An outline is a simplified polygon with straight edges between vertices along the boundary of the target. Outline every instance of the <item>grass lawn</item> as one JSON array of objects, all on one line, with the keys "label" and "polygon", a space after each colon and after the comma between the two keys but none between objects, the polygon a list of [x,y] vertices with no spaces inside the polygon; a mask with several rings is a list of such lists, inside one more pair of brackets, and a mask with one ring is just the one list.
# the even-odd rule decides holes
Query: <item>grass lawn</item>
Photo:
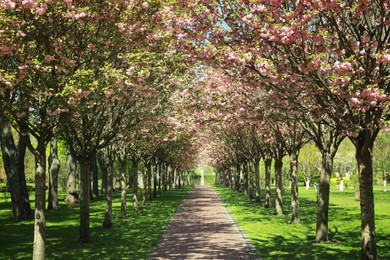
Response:
[{"label": "grass lawn", "polygon": [[[181,189],[174,189],[163,194],[156,199],[140,207],[139,212],[133,212],[131,208],[132,197],[128,193],[128,219],[120,219],[120,192],[114,192],[113,213],[113,228],[109,229],[102,228],[105,206],[105,199],[103,195],[98,199],[91,201],[90,214],[91,240],[90,244],[82,244],[78,243],[79,229],[79,205],[72,206],[61,203],[59,211],[47,211],[47,242],[46,255],[47,259],[147,259],[156,243],[160,238],[168,223],[191,187],[187,186]],[[10,199],[0,194],[0,259],[32,259],[33,233],[33,221],[25,222],[13,222]],[[64,201],[65,195],[61,194],[60,201]]]},{"label": "grass lawn", "polygon": [[[266,209],[261,205],[249,200],[242,194],[225,187],[214,186],[221,197],[233,215],[252,242],[260,255],[265,259],[360,259],[360,209],[359,202],[354,199],[354,190],[346,190],[342,192],[333,188],[330,197],[329,222],[330,243],[315,243],[316,209],[316,195],[314,187],[307,191],[303,186],[299,189],[300,197],[301,225],[289,225],[291,218],[289,200],[289,190],[284,192],[284,207],[286,215],[279,217],[274,215],[274,209]],[[380,259],[390,259],[390,206],[390,192],[386,193],[380,190],[375,190],[375,199],[376,225],[378,251]]]},{"label": "grass lawn", "polygon": [[[300,195],[301,225],[289,225],[291,218],[289,190],[284,191],[284,207],[286,215],[279,217],[274,215],[274,209],[266,209],[261,205],[247,199],[243,194],[221,186],[214,186],[218,193],[250,239],[260,255],[265,259],[360,259],[360,243],[361,239],[360,218],[360,207],[359,202],[354,200],[354,191],[350,189],[342,192],[334,188],[331,188],[329,217],[330,243],[315,243],[316,203],[316,195],[314,187],[308,190],[301,186],[299,191]],[[377,186],[375,193],[376,230],[379,259],[390,259],[390,192],[385,193]],[[264,193],[261,198],[264,199]]]}]

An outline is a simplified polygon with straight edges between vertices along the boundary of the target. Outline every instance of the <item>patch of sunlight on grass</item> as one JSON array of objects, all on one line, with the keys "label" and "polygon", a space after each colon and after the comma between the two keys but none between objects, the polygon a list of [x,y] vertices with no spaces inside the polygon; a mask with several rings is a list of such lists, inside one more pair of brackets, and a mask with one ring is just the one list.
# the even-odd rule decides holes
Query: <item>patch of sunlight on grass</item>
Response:
[{"label": "patch of sunlight on grass", "polygon": [[[354,190],[340,191],[332,188],[330,196],[329,223],[329,229],[330,243],[315,243],[316,210],[316,194],[314,189],[306,190],[302,187],[299,191],[300,200],[301,224],[297,225],[290,225],[291,213],[289,202],[290,198],[289,190],[284,191],[284,208],[286,215],[282,216],[274,216],[274,209],[265,209],[263,204],[258,204],[250,200],[243,194],[222,186],[214,186],[220,196],[242,228],[250,239],[260,255],[265,259],[360,259],[360,203],[354,199]],[[390,192],[386,193],[378,190],[375,194],[376,228],[377,234],[377,243],[379,258],[390,259],[390,242],[388,238],[390,234],[390,207],[388,207],[390,200]],[[271,196],[273,203],[273,190]],[[264,193],[261,198],[264,199]]]},{"label": "patch of sunlight on grass", "polygon": [[[91,243],[83,244],[78,243],[79,229],[79,205],[65,205],[61,203],[59,211],[47,211],[47,239],[46,258],[52,259],[147,259],[152,252],[153,248],[160,238],[167,225],[188,192],[191,186],[186,186],[181,189],[174,189],[162,194],[157,198],[140,207],[139,212],[134,212],[131,207],[132,195],[128,191],[128,218],[120,219],[120,192],[114,192],[113,211],[113,228],[107,229],[102,227],[106,202],[104,194],[91,201],[90,212],[90,221]],[[13,222],[12,217],[11,204],[0,200],[0,259],[31,259],[33,242],[33,221],[21,222]],[[61,194],[60,202],[64,202],[65,194]]]}]

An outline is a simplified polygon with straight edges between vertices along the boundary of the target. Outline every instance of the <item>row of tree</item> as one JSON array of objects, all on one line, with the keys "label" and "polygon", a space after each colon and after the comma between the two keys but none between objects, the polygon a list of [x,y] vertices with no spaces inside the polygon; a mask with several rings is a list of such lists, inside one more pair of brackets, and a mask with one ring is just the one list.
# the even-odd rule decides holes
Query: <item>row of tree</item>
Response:
[{"label": "row of tree", "polygon": [[[320,178],[316,241],[328,241],[328,230],[327,225],[329,198],[329,181],[333,166],[333,160],[340,144],[346,137],[353,143],[359,176],[362,228],[361,259],[377,259],[373,188],[373,165],[372,156],[373,146],[379,132],[390,118],[389,107],[390,86],[389,1],[374,1],[327,1],[323,0],[287,1],[198,1],[194,0],[175,5],[166,19],[172,21],[171,27],[180,37],[180,49],[190,53],[189,58],[201,59],[205,64],[203,74],[199,78],[190,101],[202,93],[202,110],[207,109],[208,113],[197,110],[199,119],[208,115],[208,120],[221,122],[215,132],[218,140],[222,131],[230,133],[227,148],[240,162],[261,156],[274,158],[276,171],[280,170],[282,157],[289,153],[291,160],[291,180],[294,188],[296,180],[296,160],[299,150],[310,138],[322,154],[322,170]],[[259,137],[249,134],[250,138],[237,137],[242,132],[261,132]],[[234,144],[243,142],[252,148],[244,152]],[[280,198],[279,177],[276,173],[276,198]],[[296,202],[293,206],[294,219],[298,211]],[[298,195],[292,188],[293,198]],[[260,148],[256,155],[248,156]],[[275,201],[277,209],[280,201]],[[227,161],[228,166],[235,163]],[[232,122],[237,126],[231,128]]]},{"label": "row of tree", "polygon": [[[122,216],[126,216],[126,160],[132,160],[134,208],[138,207],[137,188],[138,190],[137,165],[142,161],[146,170],[145,175],[147,195],[151,195],[152,186],[165,190],[174,185],[182,185],[183,172],[190,169],[196,158],[196,144],[193,132],[179,125],[172,117],[172,96],[183,87],[186,78],[192,77],[191,66],[182,54],[171,46],[173,38],[164,31],[163,4],[157,1],[152,3],[138,1],[2,1],[0,5],[0,74],[0,129],[3,161],[11,194],[15,219],[28,219],[32,217],[27,193],[23,160],[27,147],[35,159],[35,194],[33,259],[45,259],[45,218],[47,171],[49,167],[49,208],[57,208],[57,174],[60,166],[57,149],[57,139],[65,140],[69,153],[67,159],[68,175],[67,202],[76,202],[75,175],[75,161],[79,165],[80,187],[80,242],[90,241],[89,224],[89,211],[91,183],[91,172],[96,172],[96,158],[107,172],[107,204],[105,214],[104,227],[111,227],[113,174],[114,160],[120,160],[122,167]],[[11,128],[17,130],[19,142],[15,143]],[[95,173],[93,176],[93,194],[97,190]],[[46,156],[46,147],[50,143],[50,157]],[[151,171],[156,164],[158,171]]]}]

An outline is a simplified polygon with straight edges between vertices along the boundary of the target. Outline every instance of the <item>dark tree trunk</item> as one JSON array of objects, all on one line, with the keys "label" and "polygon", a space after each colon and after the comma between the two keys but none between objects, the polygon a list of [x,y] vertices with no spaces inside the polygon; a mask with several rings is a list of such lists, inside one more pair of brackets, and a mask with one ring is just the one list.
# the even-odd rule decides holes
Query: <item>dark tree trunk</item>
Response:
[{"label": "dark tree trunk", "polygon": [[255,200],[257,203],[261,203],[260,190],[260,159],[258,158],[257,157],[254,161],[254,165],[255,183]]},{"label": "dark tree trunk", "polygon": [[249,172],[248,166],[247,162],[246,164],[245,162],[243,165],[243,189],[244,193],[248,198],[249,196],[249,177],[248,170]]},{"label": "dark tree trunk", "polygon": [[57,140],[54,136],[50,142],[50,155],[48,160],[49,166],[49,185],[48,206],[48,210],[52,209],[57,210],[58,210],[58,175],[60,167],[60,162],[58,156],[58,149]]},{"label": "dark tree trunk", "polygon": [[152,199],[152,168],[150,163],[146,163],[147,177],[147,187],[148,193],[147,197],[149,201],[150,200]]},{"label": "dark tree trunk", "polygon": [[158,174],[157,172],[158,180],[158,188],[157,192],[160,196],[161,192],[161,183],[162,179],[161,181],[162,177],[162,163],[159,163],[158,168]]},{"label": "dark tree trunk", "polygon": [[252,163],[248,162],[249,178],[249,198],[252,199],[254,198],[254,172]]},{"label": "dark tree trunk", "polygon": [[324,152],[322,154],[322,169],[320,177],[319,191],[318,202],[317,218],[316,227],[316,242],[329,241],[328,232],[328,218],[329,204],[330,182],[330,178],[333,166],[333,158],[331,154]]},{"label": "dark tree trunk", "polygon": [[103,194],[106,194],[107,192],[107,169],[104,160],[103,155],[102,157],[101,153],[98,153],[97,155],[100,171],[101,169],[102,185],[101,190]]},{"label": "dark tree trunk", "polygon": [[97,198],[99,195],[98,178],[98,171],[97,160],[96,155],[93,159],[92,157],[91,168],[92,183],[91,181],[92,188],[91,190],[92,192],[92,197],[93,197]]},{"label": "dark tree trunk", "polygon": [[275,172],[275,211],[277,216],[283,215],[283,205],[282,186],[282,171],[283,163],[282,158],[275,158],[275,164],[274,162]]},{"label": "dark tree trunk", "polygon": [[133,195],[133,209],[134,211],[138,211],[139,207],[138,202],[138,159],[134,158],[132,160],[132,177],[133,181],[132,185]]},{"label": "dark tree trunk", "polygon": [[362,239],[361,244],[361,259],[378,259],[376,243],[375,211],[374,204],[373,181],[372,149],[376,137],[379,131],[371,131],[368,129],[360,132],[357,138],[350,138],[354,145],[356,150],[356,158],[358,166],[359,178],[360,197],[361,219],[361,235]]},{"label": "dark tree trunk", "polygon": [[107,167],[107,186],[106,201],[105,218],[104,216],[103,227],[106,228],[111,228],[112,226],[112,210],[113,190],[113,184],[114,174],[113,159],[111,158],[106,158],[107,162],[106,169]]},{"label": "dark tree trunk", "polygon": [[127,194],[127,161],[126,159],[122,159],[121,162],[121,218],[126,218],[127,216],[127,204],[126,200]]},{"label": "dark tree trunk", "polygon": [[8,182],[9,190],[11,197],[14,219],[18,221],[21,220],[30,220],[32,217],[32,212],[25,178],[24,159],[26,151],[26,136],[20,136],[17,148],[15,145],[13,135],[10,127],[1,124],[6,124],[6,122],[2,122],[2,119],[0,115],[0,139],[3,163]]},{"label": "dark tree trunk", "polygon": [[177,170],[178,178],[178,188],[180,189],[182,187],[181,178],[181,170]]},{"label": "dark tree trunk", "polygon": [[80,172],[81,188],[80,219],[80,235],[79,239],[81,243],[89,243],[90,239],[90,207],[89,209],[90,201],[90,164],[91,166],[90,159],[85,156],[80,158]]},{"label": "dark tree trunk", "polygon": [[157,196],[157,183],[158,185],[157,176],[157,166],[154,167],[153,176],[153,197],[156,198]]},{"label": "dark tree trunk", "polygon": [[142,205],[145,205],[146,204],[147,196],[147,190],[148,192],[147,185],[147,181],[148,183],[147,176],[147,171],[145,166],[142,172],[143,186],[143,200]]},{"label": "dark tree trunk", "polygon": [[35,160],[35,210],[34,217],[35,215],[34,226],[34,238],[33,255],[33,259],[45,259],[46,232],[45,206],[46,202],[46,198],[45,194],[46,192],[46,142],[43,140],[39,140],[37,148],[34,152]]},{"label": "dark tree trunk", "polygon": [[238,192],[240,189],[240,177],[241,173],[240,166],[238,163],[236,166],[235,182],[235,188]]},{"label": "dark tree trunk", "polygon": [[76,161],[74,157],[71,153],[69,148],[68,146],[67,153],[67,163],[66,161],[67,166],[67,170],[68,176],[67,180],[66,197],[66,202],[70,204],[74,204],[78,202],[78,197],[77,184],[77,176]]},{"label": "dark tree trunk", "polygon": [[291,184],[291,201],[292,217],[291,224],[300,224],[300,211],[299,207],[298,188],[298,152],[292,151],[290,155],[291,158],[290,163]]},{"label": "dark tree trunk", "polygon": [[264,161],[265,165],[265,208],[270,208],[272,207],[271,202],[271,168],[272,160],[270,157],[266,157]]}]

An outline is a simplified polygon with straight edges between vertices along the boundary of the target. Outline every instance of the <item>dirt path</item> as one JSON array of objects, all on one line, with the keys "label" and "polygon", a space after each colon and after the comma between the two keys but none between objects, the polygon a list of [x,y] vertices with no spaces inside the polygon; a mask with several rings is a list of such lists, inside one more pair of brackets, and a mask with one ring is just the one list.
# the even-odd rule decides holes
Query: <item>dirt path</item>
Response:
[{"label": "dirt path", "polygon": [[243,232],[219,199],[215,191],[208,186],[195,186],[189,193],[186,199],[185,199],[156,247],[151,259],[261,259]]}]

